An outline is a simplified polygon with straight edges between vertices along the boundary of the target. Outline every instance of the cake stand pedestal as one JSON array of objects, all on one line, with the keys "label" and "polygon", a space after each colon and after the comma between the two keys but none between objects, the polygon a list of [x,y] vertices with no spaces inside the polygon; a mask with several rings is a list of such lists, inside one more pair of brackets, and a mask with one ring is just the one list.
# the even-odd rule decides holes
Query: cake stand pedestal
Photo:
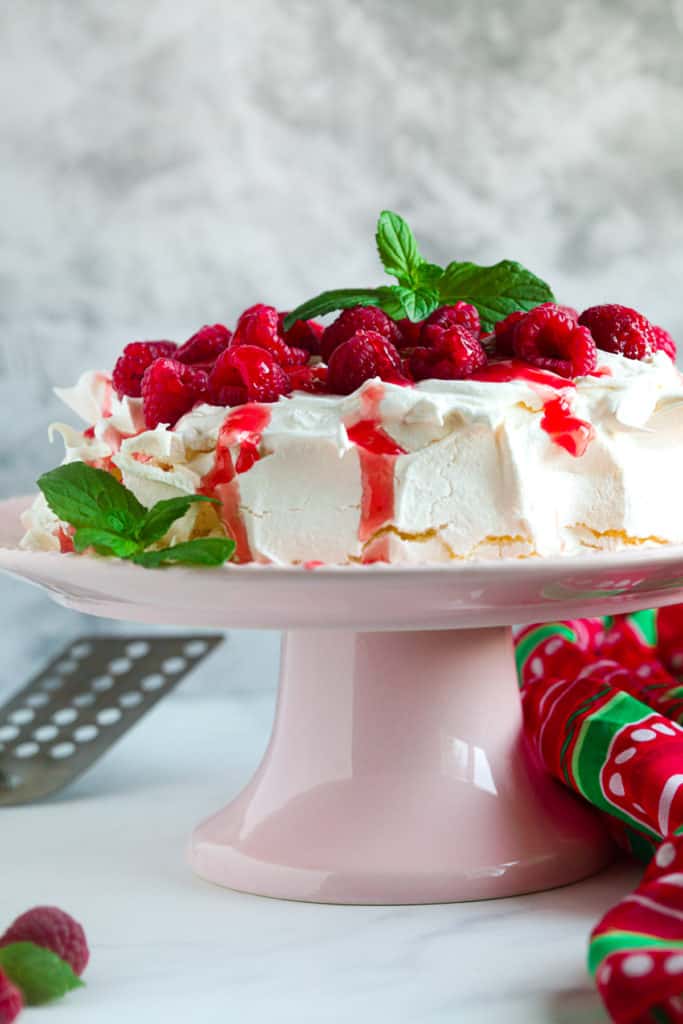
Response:
[{"label": "cake stand pedestal", "polygon": [[683,601],[683,548],[671,547],[615,555],[416,567],[373,566],[306,569],[251,566],[206,570],[177,567],[151,571],[120,561],[18,550],[19,514],[26,498],[0,503],[0,567],[45,589],[61,604],[91,614],[144,622],[196,626],[285,629],[277,718],[268,750],[251,784],[225,808],[199,826],[190,841],[189,859],[197,874],[221,885],[269,896],[324,902],[379,904],[440,902],[512,895],[567,883],[588,875],[608,862],[612,851],[599,817],[567,790],[547,776],[524,740],[509,624],[621,612]]}]

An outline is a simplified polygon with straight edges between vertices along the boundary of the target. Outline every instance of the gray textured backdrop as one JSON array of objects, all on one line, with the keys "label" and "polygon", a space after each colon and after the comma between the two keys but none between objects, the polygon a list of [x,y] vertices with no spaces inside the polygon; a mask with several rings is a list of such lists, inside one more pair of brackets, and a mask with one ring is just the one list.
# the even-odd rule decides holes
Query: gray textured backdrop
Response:
[{"label": "gray textured backdrop", "polygon": [[[432,258],[519,259],[550,280],[565,301],[580,305],[609,299],[633,304],[683,337],[679,278],[683,253],[683,2],[679,0],[520,0],[514,3],[483,0],[346,0],[266,0],[120,1],[25,0],[0,6],[0,195],[0,408],[2,412],[0,487],[3,496],[23,490],[61,453],[48,447],[44,428],[58,409],[49,388],[70,382],[83,366],[109,366],[124,342],[145,336],[183,338],[203,322],[234,318],[242,307],[262,299],[286,307],[322,288],[379,281],[371,237],[377,211],[387,205],[405,214]],[[75,616],[49,611],[46,600],[4,581],[0,597],[21,621],[25,601],[39,610],[46,643],[54,629],[82,628]]]}]

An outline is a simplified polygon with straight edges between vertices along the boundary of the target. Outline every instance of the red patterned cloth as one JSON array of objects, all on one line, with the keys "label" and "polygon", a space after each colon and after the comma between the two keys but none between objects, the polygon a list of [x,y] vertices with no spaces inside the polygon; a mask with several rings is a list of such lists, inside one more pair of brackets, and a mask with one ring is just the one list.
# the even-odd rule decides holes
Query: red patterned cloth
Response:
[{"label": "red patterned cloth", "polygon": [[516,634],[516,649],[527,732],[549,771],[603,812],[618,843],[649,864],[640,887],[606,914],[591,934],[589,965],[610,1017],[619,1024],[683,1024],[683,727],[683,607],[679,606],[603,620],[582,620],[527,627]]}]

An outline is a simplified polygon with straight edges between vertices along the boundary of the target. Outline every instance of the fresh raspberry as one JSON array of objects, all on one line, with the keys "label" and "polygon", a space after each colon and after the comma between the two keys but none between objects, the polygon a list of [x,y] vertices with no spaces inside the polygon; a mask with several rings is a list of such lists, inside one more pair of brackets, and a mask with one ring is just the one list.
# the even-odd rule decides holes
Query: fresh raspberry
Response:
[{"label": "fresh raspberry", "polygon": [[494,326],[496,353],[501,356],[505,357],[509,357],[513,355],[514,347],[513,342],[516,329],[518,324],[524,319],[527,314],[520,310],[511,313],[502,320],[498,321]]},{"label": "fresh raspberry", "polygon": [[401,360],[398,351],[381,333],[368,330],[359,330],[348,340],[343,342],[334,349],[329,362],[328,385],[330,392],[338,394],[350,394],[362,385],[364,381],[376,377],[395,383],[406,383],[402,374]]},{"label": "fresh raspberry", "polygon": [[309,355],[308,351],[288,345],[281,336],[279,330],[279,314],[274,307],[258,303],[244,311],[239,318],[231,343],[231,347],[246,345],[259,347],[270,352],[280,365],[285,368],[298,365],[304,365],[308,360]]},{"label": "fresh raspberry", "polygon": [[23,1006],[23,999],[20,991],[0,969],[0,1024],[11,1024],[18,1016]]},{"label": "fresh raspberry", "polygon": [[325,365],[321,364],[316,366],[308,366],[291,368],[288,373],[292,390],[301,390],[312,393],[324,393],[327,391],[328,369]]},{"label": "fresh raspberry", "polygon": [[242,344],[228,349],[220,355],[209,377],[208,392],[210,401],[217,405],[229,405],[240,404],[240,395],[244,395],[241,401],[273,402],[292,391],[288,375],[269,351],[258,346]]},{"label": "fresh raspberry", "polygon": [[545,304],[535,308],[514,326],[513,343],[514,354],[527,362],[565,377],[585,375],[593,371],[597,364],[596,346],[589,330],[578,325],[571,315],[561,308],[552,304]]},{"label": "fresh raspberry", "polygon": [[432,347],[435,339],[441,332],[455,326],[464,326],[475,338],[480,338],[481,330],[479,314],[476,308],[467,302],[460,301],[455,304],[441,307],[435,310],[423,323],[421,334],[421,344],[426,347]]},{"label": "fresh raspberry", "polygon": [[17,942],[31,942],[43,948],[50,950],[71,966],[75,974],[81,976],[89,961],[89,950],[83,927],[71,916],[57,907],[49,906],[37,906],[20,915],[10,926],[0,939],[0,946],[4,946]]},{"label": "fresh raspberry", "polygon": [[324,331],[324,326],[316,321],[312,320],[297,320],[288,330],[284,330],[284,321],[289,314],[281,311],[278,315],[278,332],[288,346],[305,350],[311,354],[320,354],[320,340]]},{"label": "fresh raspberry", "polygon": [[187,340],[175,353],[175,357],[178,361],[188,364],[202,364],[213,363],[218,356],[229,344],[233,333],[222,324],[204,326]]},{"label": "fresh raspberry", "polygon": [[487,363],[486,353],[479,339],[462,325],[456,324],[433,338],[434,344],[429,347],[423,346],[415,349],[410,358],[410,366],[415,380],[434,379],[464,379]]},{"label": "fresh raspberry", "polygon": [[408,318],[404,318],[395,322],[399,331],[400,337],[400,341],[398,347],[402,350],[407,348],[411,349],[419,345],[421,332],[424,321],[413,322]]},{"label": "fresh raspberry", "polygon": [[598,348],[610,352],[619,353],[630,359],[644,359],[656,350],[656,337],[654,333],[653,326],[648,319],[635,310],[618,304],[608,304],[589,308],[582,313],[578,322],[589,329]]},{"label": "fresh raspberry", "polygon": [[676,359],[677,349],[675,341],[669,332],[657,325],[653,325],[652,329],[654,334],[656,350],[665,352],[674,363]]},{"label": "fresh raspberry", "polygon": [[398,348],[401,343],[400,331],[396,323],[388,315],[378,308],[369,306],[358,306],[343,310],[337,319],[326,328],[322,336],[320,345],[323,358],[328,364],[335,348],[347,341],[358,331],[370,331],[381,335]]},{"label": "fresh raspberry", "polygon": [[162,357],[171,357],[176,351],[177,347],[175,343],[170,341],[155,341],[141,342],[137,341],[126,345],[121,356],[117,360],[112,375],[113,386],[120,399],[125,395],[132,397],[140,397],[142,378],[146,369],[156,359]]},{"label": "fresh raspberry", "polygon": [[208,375],[204,371],[169,358],[156,359],[145,371],[142,381],[143,412],[146,426],[151,429],[162,423],[172,426],[198,402],[205,399]]}]

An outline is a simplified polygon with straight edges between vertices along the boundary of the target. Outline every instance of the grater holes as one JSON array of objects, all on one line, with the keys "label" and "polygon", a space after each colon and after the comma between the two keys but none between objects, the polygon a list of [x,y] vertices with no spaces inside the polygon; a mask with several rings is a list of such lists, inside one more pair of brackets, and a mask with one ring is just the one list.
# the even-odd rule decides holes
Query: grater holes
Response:
[{"label": "grater holes", "polygon": [[122,694],[119,698],[119,704],[124,708],[132,708],[137,706],[142,702],[143,698],[139,692],[133,691]]},{"label": "grater holes", "polygon": [[102,675],[94,679],[91,684],[92,689],[98,692],[104,692],[112,688],[114,684],[114,680],[108,675]]},{"label": "grater holes", "polygon": [[59,729],[54,725],[48,725],[39,726],[33,733],[33,738],[40,742],[50,742],[58,735]]},{"label": "grater holes", "polygon": [[208,648],[208,642],[201,640],[193,640],[184,645],[183,651],[186,656],[192,658],[197,658],[204,654]]},{"label": "grater holes", "polygon": [[105,726],[112,725],[119,721],[121,717],[121,712],[118,708],[112,707],[102,709],[102,710],[97,713],[96,718],[97,724]]},{"label": "grater holes", "polygon": [[35,756],[40,750],[39,744],[33,741],[28,741],[18,745],[13,751],[14,756],[21,759],[28,759]]},{"label": "grater holes", "polygon": [[60,688],[62,684],[62,680],[54,677],[50,677],[42,681],[41,686],[44,691],[50,692],[54,692]]},{"label": "grater holes", "polygon": [[91,693],[83,693],[75,696],[72,701],[73,705],[80,708],[91,706],[95,701],[95,696]]},{"label": "grater holes", "polygon": [[48,694],[39,692],[31,694],[26,698],[27,705],[36,708],[42,707],[48,703],[50,698]]},{"label": "grater holes", "polygon": [[74,673],[79,667],[76,661],[67,659],[61,662],[57,665],[57,672],[61,675],[69,675]]},{"label": "grater holes", "polygon": [[115,675],[122,675],[128,672],[132,667],[132,663],[130,659],[125,657],[121,657],[112,660],[109,664],[109,672]]},{"label": "grater holes", "polygon": [[58,725],[68,725],[74,722],[78,716],[78,711],[73,708],[63,708],[53,714],[52,719],[53,722]]},{"label": "grater holes", "polygon": [[30,723],[35,716],[35,712],[29,708],[20,708],[8,714],[8,721],[13,724],[21,726]]},{"label": "grater holes", "polygon": [[177,674],[187,667],[187,663],[185,658],[178,656],[166,658],[162,664],[162,670],[168,674]]},{"label": "grater holes", "polygon": [[64,741],[53,746],[50,751],[51,757],[56,760],[65,759],[71,756],[75,752],[76,748],[73,742],[69,741]]},{"label": "grater holes", "polygon": [[71,658],[81,659],[86,657],[92,653],[92,645],[87,642],[81,642],[76,644],[71,648],[70,652]]},{"label": "grater holes", "polygon": [[19,730],[16,726],[10,725],[6,725],[4,726],[0,726],[0,742],[8,742],[14,740],[19,734]]},{"label": "grater holes", "polygon": [[96,738],[99,733],[98,729],[95,725],[89,724],[87,725],[83,725],[74,730],[73,737],[77,742],[82,743],[90,742]]},{"label": "grater holes", "polygon": [[125,650],[127,655],[131,658],[137,659],[142,657],[149,653],[150,649],[150,644],[145,641],[133,641],[126,646]]},{"label": "grater holes", "polygon": [[165,684],[165,680],[162,674],[156,673],[147,676],[143,678],[140,685],[147,692],[152,692],[162,688]]}]

